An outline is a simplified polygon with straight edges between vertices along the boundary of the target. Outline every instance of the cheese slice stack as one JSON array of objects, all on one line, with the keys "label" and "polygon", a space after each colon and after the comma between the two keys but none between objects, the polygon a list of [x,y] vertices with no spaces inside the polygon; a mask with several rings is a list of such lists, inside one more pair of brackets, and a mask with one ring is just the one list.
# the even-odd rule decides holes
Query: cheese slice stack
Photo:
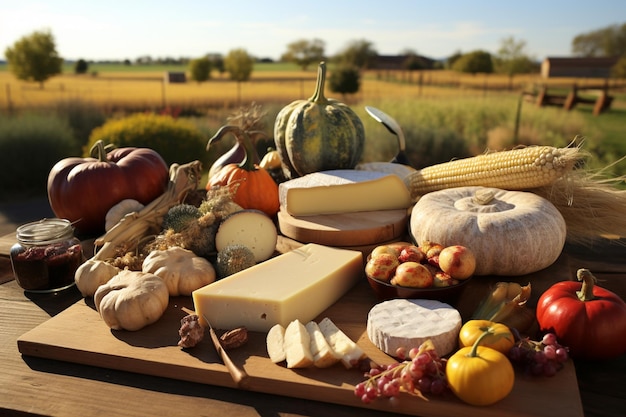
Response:
[{"label": "cheese slice stack", "polygon": [[312,320],[344,295],[364,275],[362,253],[358,251],[334,248],[316,244],[308,244],[273,258],[201,288],[192,293],[195,310],[205,325],[207,319],[214,328],[230,329],[245,325],[249,331],[267,332],[275,323],[286,327],[294,320],[298,319],[305,323]]},{"label": "cheese slice stack", "polygon": [[401,178],[394,174],[372,171],[350,170],[330,170],[313,173],[281,183],[279,187],[279,196],[281,208],[293,216],[304,216],[384,210],[407,209],[411,204],[410,192]]},{"label": "cheese slice stack", "polygon": [[288,324],[286,330],[282,325],[277,324],[270,328],[266,337],[267,350],[271,361],[275,364],[286,360],[287,368],[304,368],[314,366],[318,368],[327,368],[340,361],[348,369],[356,366],[366,355],[363,350],[334,324],[329,317],[322,319],[319,324],[314,321],[310,321],[305,325],[297,319]]},{"label": "cheese slice stack", "polygon": [[435,300],[409,299],[395,299],[382,302],[374,306],[368,314],[367,323],[367,334],[372,343],[387,354],[395,356],[398,348],[405,348],[407,352],[412,348],[416,348],[429,339],[433,342],[438,356],[444,356],[453,351],[457,346],[458,335],[462,324],[462,320],[459,312],[449,305]]}]

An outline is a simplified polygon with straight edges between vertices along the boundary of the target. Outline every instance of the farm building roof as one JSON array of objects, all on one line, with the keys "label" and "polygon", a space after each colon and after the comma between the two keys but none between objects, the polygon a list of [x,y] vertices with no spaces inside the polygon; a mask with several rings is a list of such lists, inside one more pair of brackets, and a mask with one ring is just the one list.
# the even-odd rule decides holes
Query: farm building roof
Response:
[{"label": "farm building roof", "polygon": [[[390,70],[405,69],[405,64],[410,55],[377,55],[372,66],[373,69],[386,70]],[[430,58],[419,55],[415,56],[421,61],[423,67],[426,69],[432,68],[436,60]]]},{"label": "farm building roof", "polygon": [[551,77],[594,77],[605,78],[610,76],[611,69],[618,61],[619,57],[548,57],[542,62],[541,69],[541,75],[546,78]]}]

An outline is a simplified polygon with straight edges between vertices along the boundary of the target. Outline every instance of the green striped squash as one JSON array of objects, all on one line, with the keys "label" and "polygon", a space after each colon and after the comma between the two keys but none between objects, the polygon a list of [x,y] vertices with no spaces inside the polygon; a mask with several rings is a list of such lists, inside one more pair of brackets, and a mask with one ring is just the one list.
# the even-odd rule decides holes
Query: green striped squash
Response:
[{"label": "green striped squash", "polygon": [[345,104],[333,99],[327,99],[324,95],[324,90],[326,74],[326,64],[322,61],[319,66],[315,91],[312,97],[307,100],[297,100],[284,107],[277,116],[274,128],[274,137],[276,148],[280,156],[284,173],[287,178],[294,178],[315,172],[336,169],[353,169],[357,164],[362,156],[365,140],[365,132],[361,120],[351,108]]}]

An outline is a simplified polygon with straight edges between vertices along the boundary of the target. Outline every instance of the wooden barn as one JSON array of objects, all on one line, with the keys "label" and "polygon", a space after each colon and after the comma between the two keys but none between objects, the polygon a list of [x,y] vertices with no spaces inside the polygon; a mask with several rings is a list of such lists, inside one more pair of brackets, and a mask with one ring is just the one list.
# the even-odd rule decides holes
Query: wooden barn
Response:
[{"label": "wooden barn", "polygon": [[541,69],[541,76],[544,78],[564,77],[585,78],[609,78],[611,74],[611,68],[618,62],[618,57],[548,57],[542,62]]},{"label": "wooden barn", "polygon": [[171,72],[166,72],[165,77],[165,81],[168,83],[186,83],[186,73],[184,72],[173,72],[169,71]]},{"label": "wooden barn", "polygon": [[[411,57],[408,55],[377,55],[372,64],[372,69],[379,70],[407,70],[407,62]],[[432,69],[435,63],[433,59],[418,55],[414,56],[419,62],[422,69]]]}]

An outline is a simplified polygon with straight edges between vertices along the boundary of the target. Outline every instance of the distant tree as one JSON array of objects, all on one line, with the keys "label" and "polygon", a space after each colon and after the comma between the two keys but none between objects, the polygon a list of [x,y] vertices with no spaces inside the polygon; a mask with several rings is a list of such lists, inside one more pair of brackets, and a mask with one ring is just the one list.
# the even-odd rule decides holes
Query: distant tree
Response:
[{"label": "distant tree", "polygon": [[626,23],[619,25],[614,25],[578,35],[572,40],[572,53],[578,56],[590,57],[597,56],[621,56],[626,54]]},{"label": "distant tree", "polygon": [[365,39],[359,40],[351,41],[344,50],[339,53],[336,57],[336,59],[340,65],[353,66],[361,70],[366,69],[371,67],[375,59],[378,55],[378,52],[373,48],[373,44]]},{"label": "distant tree", "polygon": [[137,65],[149,65],[153,63],[153,58],[149,55],[143,55],[145,56],[141,56],[137,57],[135,61]]},{"label": "distant tree", "polygon": [[281,60],[296,63],[303,70],[307,70],[311,64],[318,63],[324,60],[325,42],[319,39],[310,40],[302,39],[287,45],[287,51],[282,55]]},{"label": "distant tree", "polygon": [[206,81],[210,79],[210,73],[212,68],[212,64],[208,57],[201,57],[203,58],[192,59],[189,64],[189,68],[190,74],[191,79],[199,83]]},{"label": "distant tree", "polygon": [[230,79],[237,81],[237,89],[238,101],[241,102],[241,82],[249,80],[250,76],[252,72],[255,60],[246,50],[240,48],[232,50],[228,53],[224,60],[224,68],[230,75]]},{"label": "distant tree", "polygon": [[131,66],[132,64],[132,63],[129,59],[125,59],[123,62],[125,66]]},{"label": "distant tree", "polygon": [[230,51],[224,60],[224,65],[225,69],[230,75],[230,79],[240,82],[249,80],[254,64],[254,59],[245,49],[235,49]]},{"label": "distant tree", "polygon": [[512,76],[515,74],[522,74],[534,72],[537,68],[532,58],[526,54],[526,42],[522,40],[516,41],[512,36],[501,40],[501,45],[496,56],[494,59],[495,68],[496,72]]},{"label": "distant tree", "polygon": [[493,73],[493,63],[491,54],[485,51],[477,50],[463,55],[455,61],[451,68],[455,71],[474,74],[479,73]]},{"label": "distant tree", "polygon": [[83,59],[79,59],[76,63],[75,62],[74,69],[75,74],[83,74],[87,73],[88,69],[88,62]]},{"label": "distant tree", "polygon": [[406,59],[404,60],[403,65],[404,69],[411,71],[418,70],[426,68],[425,67],[424,63],[420,56],[413,50],[407,49],[402,52],[401,55],[405,55]]},{"label": "distant tree", "polygon": [[447,58],[445,63],[444,67],[451,70],[457,60],[463,56],[462,52],[460,51],[458,51],[454,53],[454,54]]},{"label": "distant tree", "polygon": [[207,58],[210,60],[212,68],[216,69],[222,75],[225,71],[224,63],[224,59],[222,55],[218,53],[209,53],[211,54],[207,54]]},{"label": "distant tree", "polygon": [[334,70],[330,75],[329,80],[329,86],[331,91],[344,95],[347,94],[353,94],[359,91],[360,85],[360,74],[359,69],[353,66],[341,65]]},{"label": "distant tree", "polygon": [[11,47],[6,48],[5,53],[8,63],[9,70],[20,80],[31,81],[39,82],[41,89],[44,85],[44,82],[53,76],[61,73],[63,60],[58,54],[53,36],[50,31],[36,31],[29,35],[25,36],[20,39]]},{"label": "distant tree", "polygon": [[624,54],[613,67],[612,70],[612,75],[617,78],[619,78],[626,79],[626,54]]}]

